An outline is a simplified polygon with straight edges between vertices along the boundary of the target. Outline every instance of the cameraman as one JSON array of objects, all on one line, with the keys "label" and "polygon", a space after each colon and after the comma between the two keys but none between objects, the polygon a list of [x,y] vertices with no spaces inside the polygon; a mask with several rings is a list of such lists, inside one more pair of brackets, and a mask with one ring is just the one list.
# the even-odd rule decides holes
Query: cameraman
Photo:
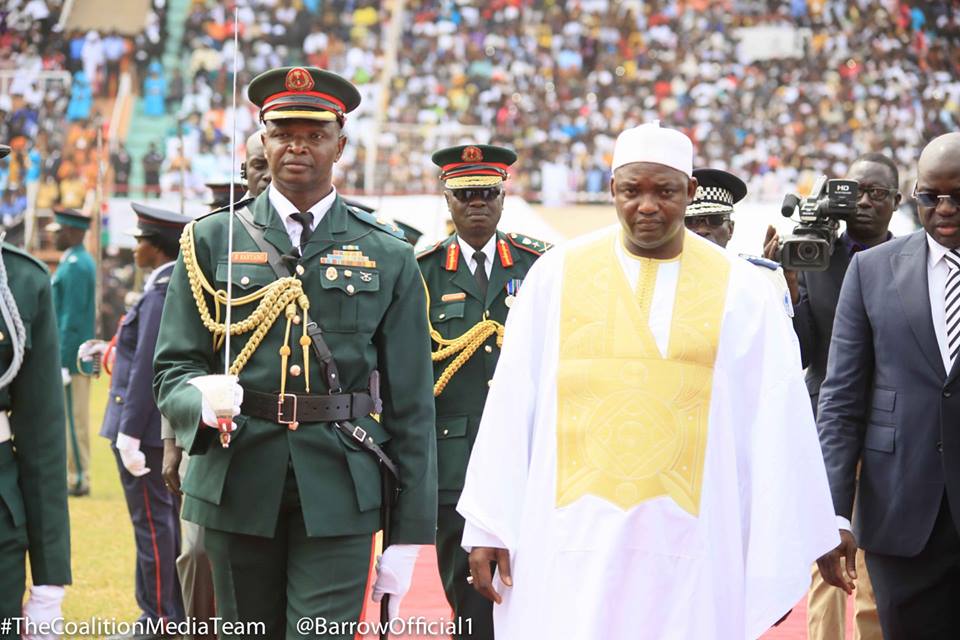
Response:
[{"label": "cameraman", "polygon": [[[806,368],[806,384],[816,413],[820,387],[825,377],[830,338],[841,286],[852,256],[857,252],[880,244],[893,237],[888,229],[893,213],[899,206],[901,195],[898,190],[899,174],[895,163],[887,156],[877,153],[869,153],[858,158],[850,167],[844,179],[858,181],[859,197],[856,214],[846,222],[846,231],[835,240],[827,271],[784,271],[794,306],[793,324],[800,343],[802,363]],[[812,640],[844,638],[846,593],[825,583],[814,565],[807,609],[808,637]],[[862,552],[858,549],[856,570],[858,576],[855,603],[855,637],[862,640],[881,639],[881,634],[875,600]],[[779,247],[779,237],[771,226],[765,239],[764,256],[775,260]]]}]

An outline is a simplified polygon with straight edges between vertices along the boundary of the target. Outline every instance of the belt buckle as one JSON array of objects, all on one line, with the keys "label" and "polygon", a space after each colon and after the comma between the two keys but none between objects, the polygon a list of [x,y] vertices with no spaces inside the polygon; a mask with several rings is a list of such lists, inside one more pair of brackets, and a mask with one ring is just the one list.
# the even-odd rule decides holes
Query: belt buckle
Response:
[{"label": "belt buckle", "polygon": [[353,431],[350,435],[360,442],[364,442],[367,436],[367,432],[362,428],[358,426],[355,426]]},{"label": "belt buckle", "polygon": [[[297,418],[298,408],[298,403],[296,394],[288,393],[278,395],[277,410],[277,423],[287,425],[290,430],[296,430],[300,426]],[[284,408],[287,398],[292,398],[292,417],[288,420],[284,418]]]}]

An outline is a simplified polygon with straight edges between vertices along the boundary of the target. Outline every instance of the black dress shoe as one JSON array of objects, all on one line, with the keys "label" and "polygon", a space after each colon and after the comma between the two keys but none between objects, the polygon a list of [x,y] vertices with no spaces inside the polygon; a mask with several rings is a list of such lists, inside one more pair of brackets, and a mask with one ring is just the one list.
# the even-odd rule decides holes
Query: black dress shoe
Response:
[{"label": "black dress shoe", "polygon": [[90,487],[69,487],[68,490],[68,495],[74,497],[82,497],[90,495]]}]

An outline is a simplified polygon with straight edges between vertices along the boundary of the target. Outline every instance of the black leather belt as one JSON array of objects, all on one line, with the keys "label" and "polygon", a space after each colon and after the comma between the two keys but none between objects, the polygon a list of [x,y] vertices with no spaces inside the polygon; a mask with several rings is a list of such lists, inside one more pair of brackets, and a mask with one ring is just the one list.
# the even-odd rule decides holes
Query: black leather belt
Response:
[{"label": "black leather belt", "polygon": [[344,394],[305,395],[265,393],[244,389],[244,398],[240,409],[243,415],[269,420],[278,424],[291,425],[312,422],[334,422],[354,419],[367,416],[375,411],[375,404],[369,393],[359,392]]}]

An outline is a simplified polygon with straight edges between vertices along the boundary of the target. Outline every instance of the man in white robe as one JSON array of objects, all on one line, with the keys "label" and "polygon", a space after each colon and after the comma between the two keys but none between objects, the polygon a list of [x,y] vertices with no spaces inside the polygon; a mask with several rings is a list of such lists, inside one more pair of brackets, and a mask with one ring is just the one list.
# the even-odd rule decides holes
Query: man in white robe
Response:
[{"label": "man in white robe", "polygon": [[493,600],[497,639],[561,638],[609,640],[647,638],[756,638],[785,614],[807,591],[810,563],[838,543],[834,514],[795,339],[775,289],[752,266],[683,228],[683,215],[698,186],[692,174],[692,145],[685,135],[652,123],[622,133],[615,147],[611,188],[621,225],[557,247],[536,262],[510,312],[505,341],[457,510],[467,519],[462,543],[470,552],[471,578],[476,589]]}]

